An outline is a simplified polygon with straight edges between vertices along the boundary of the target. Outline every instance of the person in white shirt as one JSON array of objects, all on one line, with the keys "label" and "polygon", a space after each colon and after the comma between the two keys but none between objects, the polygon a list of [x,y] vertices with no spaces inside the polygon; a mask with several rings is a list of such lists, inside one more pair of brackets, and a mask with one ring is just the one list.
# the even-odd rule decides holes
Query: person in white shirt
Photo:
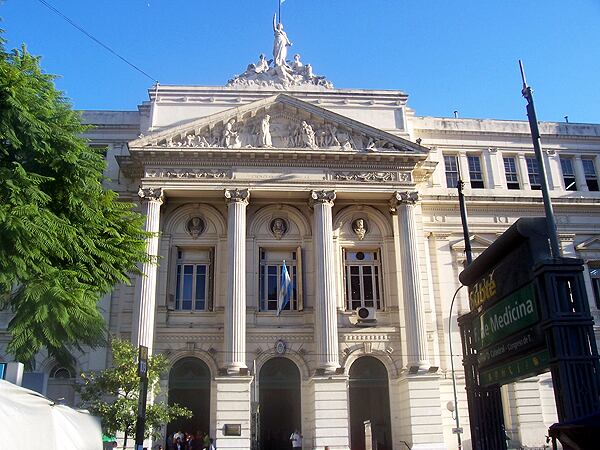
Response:
[{"label": "person in white shirt", "polygon": [[291,445],[294,450],[301,450],[302,446],[302,436],[298,430],[296,429],[290,436]]}]

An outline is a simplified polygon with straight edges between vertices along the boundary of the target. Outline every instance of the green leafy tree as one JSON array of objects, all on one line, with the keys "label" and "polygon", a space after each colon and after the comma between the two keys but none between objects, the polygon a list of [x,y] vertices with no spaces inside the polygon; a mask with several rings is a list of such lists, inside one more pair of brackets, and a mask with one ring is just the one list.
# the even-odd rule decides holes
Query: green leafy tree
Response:
[{"label": "green leafy tree", "polygon": [[136,263],[146,260],[145,237],[143,216],[132,211],[132,204],[119,201],[117,193],[103,188],[104,155],[102,149],[90,148],[81,134],[87,129],[67,99],[53,86],[55,77],[41,71],[38,57],[30,55],[24,46],[7,53],[0,29],[0,308],[11,308],[13,315],[8,327],[12,337],[7,349],[18,360],[28,364],[36,353],[44,348],[61,362],[70,362],[72,349],[84,345],[94,346],[105,344],[105,324],[97,306],[98,300],[118,282],[128,282],[129,274],[136,271]]},{"label": "green leafy tree", "polygon": [[[129,341],[114,339],[112,343],[113,367],[97,372],[89,372],[81,374],[83,384],[79,388],[82,399],[82,406],[86,407],[93,414],[101,417],[104,434],[115,435],[119,432],[125,433],[124,449],[127,444],[127,439],[135,434],[139,397],[140,379],[137,373],[137,361],[138,351]],[[164,403],[155,402],[147,406],[146,419],[145,437],[149,437],[152,430],[157,434],[160,426],[178,417],[192,417],[191,411],[176,404],[170,406]],[[159,377],[167,368],[167,361],[162,353],[148,357],[148,398],[155,398],[159,392]]]}]

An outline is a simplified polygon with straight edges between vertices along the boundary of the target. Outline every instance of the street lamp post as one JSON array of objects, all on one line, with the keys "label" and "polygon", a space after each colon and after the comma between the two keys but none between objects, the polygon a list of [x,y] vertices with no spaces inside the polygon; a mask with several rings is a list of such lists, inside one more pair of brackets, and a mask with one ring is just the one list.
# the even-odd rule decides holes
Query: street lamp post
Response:
[{"label": "street lamp post", "polygon": [[[453,386],[454,402],[454,411],[456,427],[455,430],[457,437],[458,450],[462,450],[462,445],[461,432],[457,396],[456,377],[454,363],[452,341],[452,315],[454,303],[458,293],[464,285],[461,285],[455,292],[451,302],[449,316],[448,336],[450,353],[451,369]],[[459,174],[457,186],[460,210],[465,246],[465,250],[467,265],[472,264],[472,253],[470,241],[470,236],[468,227],[466,206],[463,193],[464,182],[462,180]]]}]

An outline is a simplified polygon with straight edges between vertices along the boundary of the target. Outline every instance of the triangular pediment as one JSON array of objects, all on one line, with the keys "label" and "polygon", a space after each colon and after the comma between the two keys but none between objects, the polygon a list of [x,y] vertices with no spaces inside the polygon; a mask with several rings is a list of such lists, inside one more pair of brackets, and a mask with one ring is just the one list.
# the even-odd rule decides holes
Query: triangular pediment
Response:
[{"label": "triangular pediment", "polygon": [[[475,234],[470,236],[470,242],[472,251],[479,254],[489,247],[492,243],[494,242],[481,236]],[[456,251],[461,253],[465,251],[465,244],[464,240],[460,240],[451,245],[452,250]]]},{"label": "triangular pediment", "polygon": [[203,117],[199,119],[139,138],[128,143],[130,150],[154,148],[162,150],[187,148],[208,149],[294,149],[359,152],[388,152],[421,155],[427,154],[428,149],[410,141],[288,95],[279,94],[241,106]]},{"label": "triangular pediment", "polygon": [[589,239],[580,243],[574,247],[577,251],[588,252],[596,252],[600,251],[600,237],[593,237]]}]

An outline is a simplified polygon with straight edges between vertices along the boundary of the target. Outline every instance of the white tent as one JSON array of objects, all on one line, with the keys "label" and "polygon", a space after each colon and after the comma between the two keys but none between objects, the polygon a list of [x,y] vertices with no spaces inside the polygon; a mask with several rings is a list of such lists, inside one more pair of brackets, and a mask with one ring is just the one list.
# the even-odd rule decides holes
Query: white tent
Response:
[{"label": "white tent", "polygon": [[38,393],[0,379],[0,448],[5,448],[13,450],[29,450],[33,448],[48,450],[103,450],[100,420],[87,412],[56,404],[51,400]]}]

